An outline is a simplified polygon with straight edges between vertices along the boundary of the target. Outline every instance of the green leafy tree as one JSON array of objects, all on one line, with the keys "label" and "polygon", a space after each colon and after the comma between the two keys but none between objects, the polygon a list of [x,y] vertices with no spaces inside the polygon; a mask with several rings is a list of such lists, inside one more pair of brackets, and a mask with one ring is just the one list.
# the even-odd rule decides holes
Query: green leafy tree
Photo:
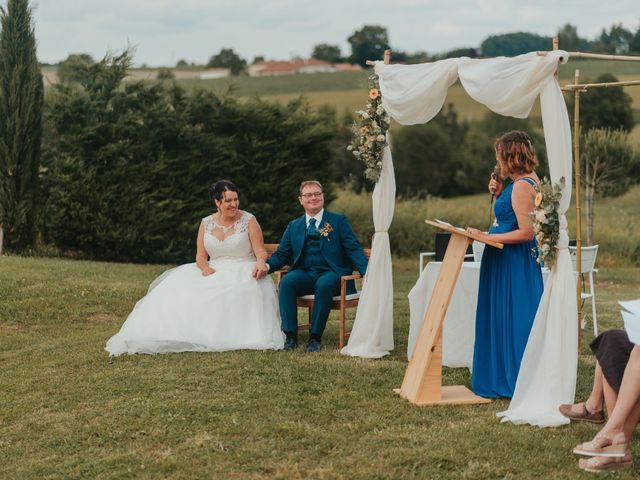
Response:
[{"label": "green leafy tree", "polygon": [[[626,93],[622,87],[611,87],[607,88],[594,88],[580,95],[580,124],[583,132],[595,128],[623,129],[629,133],[635,124],[632,107],[632,98]],[[610,74],[603,74],[596,78],[595,83],[617,82],[618,78]],[[574,95],[567,95],[567,109],[572,112],[575,104]]]},{"label": "green leafy tree", "polygon": [[71,54],[63,61],[58,65],[57,74],[59,82],[67,84],[75,82],[79,82],[82,80],[81,75],[87,71],[86,67],[95,63],[94,59],[88,54],[83,53],[79,54]]},{"label": "green leafy tree", "polygon": [[594,50],[601,52],[615,54],[625,54],[630,51],[630,47],[633,41],[634,37],[633,33],[628,30],[620,23],[612,25],[608,32],[604,28],[599,37],[594,44]]},{"label": "green leafy tree", "polygon": [[327,200],[332,198],[331,183],[333,179],[335,118],[326,111],[312,111],[300,100],[284,105],[272,104],[255,99],[240,102],[230,95],[221,96],[200,90],[188,95],[180,86],[168,83],[122,82],[130,62],[126,53],[117,57],[108,57],[87,68],[79,85],[57,85],[52,89],[46,109],[47,127],[42,178],[46,198],[40,223],[44,238],[63,252],[91,258],[125,261],[182,262],[193,258],[197,228],[201,218],[211,213],[212,207],[206,188],[215,180],[226,178],[236,182],[241,190],[242,208],[252,212],[260,221],[267,241],[278,241],[289,220],[300,213],[296,187],[310,172],[327,183]]},{"label": "green leafy tree", "polygon": [[322,60],[331,63],[338,63],[342,61],[342,55],[341,50],[339,46],[322,43],[314,46],[313,51],[311,57],[318,60]]},{"label": "green leafy tree", "polygon": [[348,39],[352,51],[350,59],[351,62],[362,66],[366,66],[366,60],[378,60],[383,59],[384,51],[390,48],[387,30],[385,27],[373,25],[367,25],[353,33]]},{"label": "green leafy tree", "polygon": [[581,40],[579,36],[578,37],[577,27],[569,23],[567,23],[557,31],[559,47],[563,50],[570,51],[575,51],[580,50],[581,46]]},{"label": "green leafy tree", "polygon": [[0,9],[0,24],[2,28],[0,35],[0,253],[2,252],[4,235],[8,247],[17,250],[26,249],[33,245],[35,238],[35,226],[39,168],[41,151],[43,96],[43,81],[36,54],[36,43],[29,0],[8,0],[6,9]]},{"label": "green leafy tree", "polygon": [[638,182],[638,178],[634,174],[640,166],[640,158],[631,145],[627,133],[621,130],[599,129],[592,129],[585,134],[581,151],[581,181],[585,189],[587,228],[587,245],[593,245],[595,241],[594,236],[594,212],[595,194],[599,193],[604,196],[618,196],[626,193],[631,185]]},{"label": "green leafy tree", "polygon": [[185,68],[189,67],[189,65],[187,61],[183,59],[180,59],[176,64],[176,68]]},{"label": "green leafy tree", "polygon": [[505,34],[488,36],[481,44],[482,55],[486,57],[505,56],[514,56],[538,50],[550,50],[553,40],[549,37],[544,37],[539,35],[526,32],[517,32]]},{"label": "green leafy tree", "polygon": [[464,139],[463,151],[453,177],[462,192],[470,193],[486,192],[490,173],[492,172],[496,162],[494,147],[495,140],[508,131],[517,130],[526,131],[531,137],[540,163],[537,172],[541,177],[548,174],[544,137],[529,118],[525,119],[518,119],[497,114],[493,112],[488,112],[481,121],[471,123]]},{"label": "green leafy tree", "polygon": [[226,68],[230,69],[232,75],[238,75],[245,71],[246,64],[246,60],[242,58],[231,49],[222,49],[219,53],[211,57],[207,65],[208,68]]},{"label": "green leafy tree", "polygon": [[632,53],[636,53],[636,54],[640,53],[640,24],[633,37],[631,40],[630,47],[630,52]]}]

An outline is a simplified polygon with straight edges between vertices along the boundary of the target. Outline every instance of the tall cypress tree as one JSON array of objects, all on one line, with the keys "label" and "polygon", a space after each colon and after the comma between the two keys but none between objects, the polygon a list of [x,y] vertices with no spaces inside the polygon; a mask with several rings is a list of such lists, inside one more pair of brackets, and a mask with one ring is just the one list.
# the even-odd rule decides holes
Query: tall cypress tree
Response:
[{"label": "tall cypress tree", "polygon": [[36,202],[42,131],[43,83],[41,71],[37,61],[34,29],[28,0],[8,0],[6,9],[0,7],[0,213],[0,241],[3,230],[7,247],[17,250],[26,249],[33,244],[35,237]]}]

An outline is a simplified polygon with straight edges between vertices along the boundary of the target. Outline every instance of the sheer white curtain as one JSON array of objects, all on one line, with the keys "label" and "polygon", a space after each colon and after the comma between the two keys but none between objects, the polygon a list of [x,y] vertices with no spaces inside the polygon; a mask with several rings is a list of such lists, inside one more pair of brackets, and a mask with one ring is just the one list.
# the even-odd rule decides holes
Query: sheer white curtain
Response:
[{"label": "sheer white curtain", "polygon": [[[571,140],[569,122],[563,98],[554,73],[559,62],[569,59],[565,51],[554,51],[542,56],[534,52],[516,57],[479,60],[465,58],[444,60],[430,64],[407,66],[376,63],[375,69],[379,77],[384,107],[395,120],[403,124],[426,123],[437,114],[444,103],[448,89],[459,77],[463,86],[472,97],[497,113],[520,118],[528,116],[536,99],[540,97],[545,137],[552,181],[557,182],[563,175],[567,182],[561,207],[563,215],[558,261],[546,285],[524,356],[513,399],[508,410],[502,413],[503,419],[518,423],[525,422],[542,426],[560,425],[566,421],[557,411],[558,404],[572,402],[575,386],[577,358],[577,310],[573,275],[567,248],[568,236],[564,214],[569,204],[571,193]],[[383,313],[379,310],[363,321],[370,321]],[[369,298],[361,302],[359,310],[375,299]],[[376,271],[371,268],[369,275],[371,282]],[[358,324],[358,316],[354,328],[366,328]]]},{"label": "sheer white curtain", "polygon": [[346,355],[370,358],[379,358],[390,353],[394,346],[393,333],[393,297],[392,266],[388,231],[393,217],[395,202],[395,178],[390,148],[386,146],[383,156],[383,165],[381,176],[374,189],[372,198],[375,233],[372,242],[372,250],[367,271],[367,281],[363,287],[354,325],[347,344],[340,352]]}]

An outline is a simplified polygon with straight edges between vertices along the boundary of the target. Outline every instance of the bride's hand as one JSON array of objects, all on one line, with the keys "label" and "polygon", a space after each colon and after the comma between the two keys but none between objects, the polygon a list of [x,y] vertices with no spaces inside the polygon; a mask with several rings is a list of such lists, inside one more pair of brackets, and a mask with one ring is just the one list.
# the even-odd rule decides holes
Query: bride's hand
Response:
[{"label": "bride's hand", "polygon": [[258,261],[254,269],[252,276],[257,280],[258,280],[266,276],[268,272],[268,269],[265,262]]},{"label": "bride's hand", "polygon": [[215,273],[215,271],[214,269],[207,265],[207,266],[202,267],[201,270],[203,276],[208,276],[214,273]]}]

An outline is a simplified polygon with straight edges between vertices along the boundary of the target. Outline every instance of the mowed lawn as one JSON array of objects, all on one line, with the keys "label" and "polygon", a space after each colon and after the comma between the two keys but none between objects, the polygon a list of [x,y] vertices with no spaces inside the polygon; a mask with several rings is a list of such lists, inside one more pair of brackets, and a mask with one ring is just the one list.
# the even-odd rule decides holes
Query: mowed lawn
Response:
[{"label": "mowed lawn", "polygon": [[[417,407],[397,397],[392,390],[400,386],[407,363],[406,350],[409,317],[407,295],[417,276],[417,259],[394,259],[394,325],[396,350],[380,361],[344,357],[337,352],[337,322],[332,319],[320,354],[244,351],[210,354],[196,353],[124,356],[110,360],[103,348],[106,340],[115,333],[151,280],[168,267],[6,256],[0,258],[0,478],[14,479],[163,478],[181,479],[308,478],[330,479],[463,478],[592,478],[577,469],[577,458],[570,452],[575,444],[590,439],[598,429],[592,425],[577,424],[550,429],[499,423],[495,414],[508,406],[506,399],[481,406]],[[640,268],[603,268],[597,276],[598,312],[601,329],[621,326],[616,300],[639,298]],[[584,398],[590,386],[594,362],[585,343],[592,337],[589,324],[583,341],[577,397]],[[444,383],[469,385],[470,377],[466,369],[444,369]],[[640,468],[619,474],[616,478],[637,478]],[[640,460],[637,440],[631,450]],[[243,321],[229,315],[228,322]]]}]

